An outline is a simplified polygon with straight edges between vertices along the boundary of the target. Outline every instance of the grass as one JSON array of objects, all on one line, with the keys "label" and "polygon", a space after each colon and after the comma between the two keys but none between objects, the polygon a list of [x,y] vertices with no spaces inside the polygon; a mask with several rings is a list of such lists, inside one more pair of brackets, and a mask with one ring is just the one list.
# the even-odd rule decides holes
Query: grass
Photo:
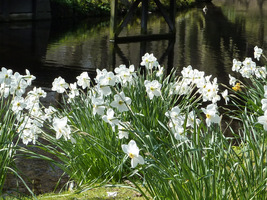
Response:
[{"label": "grass", "polygon": [[[55,200],[53,199],[62,200],[104,200],[115,199],[128,200],[126,199],[133,200],[144,200],[145,198],[138,192],[132,189],[127,188],[126,186],[122,187],[114,186],[108,186],[106,187],[99,187],[95,188],[82,192],[78,190],[66,191],[59,193],[48,193],[40,195],[39,194],[36,198],[39,200]],[[17,198],[6,197],[5,200],[9,200],[14,199],[14,200],[18,199],[23,200],[29,200],[33,198],[29,197],[25,197]],[[112,197],[113,196],[108,196],[108,192],[116,192],[117,194],[116,196]]]}]

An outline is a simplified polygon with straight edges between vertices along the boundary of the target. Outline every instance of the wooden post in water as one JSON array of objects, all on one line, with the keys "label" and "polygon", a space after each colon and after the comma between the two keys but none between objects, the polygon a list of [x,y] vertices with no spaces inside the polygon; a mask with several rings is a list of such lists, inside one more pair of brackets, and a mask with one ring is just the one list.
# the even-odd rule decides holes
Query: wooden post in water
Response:
[{"label": "wooden post in water", "polygon": [[110,24],[110,40],[115,40],[116,36],[117,22],[117,10],[118,0],[111,0],[110,4],[111,8]]},{"label": "wooden post in water", "polygon": [[142,11],[141,26],[141,34],[147,34],[147,28],[148,12],[148,0],[143,0],[142,3]]}]

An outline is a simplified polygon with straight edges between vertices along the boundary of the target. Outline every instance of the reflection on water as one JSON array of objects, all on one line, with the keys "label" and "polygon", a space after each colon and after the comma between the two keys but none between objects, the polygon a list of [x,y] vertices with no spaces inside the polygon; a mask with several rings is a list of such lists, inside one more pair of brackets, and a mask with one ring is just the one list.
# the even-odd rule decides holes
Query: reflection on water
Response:
[{"label": "reflection on water", "polygon": [[[186,66],[191,65],[199,70],[203,70],[208,74],[212,74],[223,81],[231,71],[232,59],[237,58],[242,60],[246,56],[253,56],[253,49],[256,45],[267,51],[267,5],[266,0],[243,0],[213,0],[211,4],[207,4],[208,12],[205,14],[202,9],[204,5],[177,13],[176,20],[176,29],[177,31],[175,41],[169,40],[151,41],[119,44],[115,44],[115,58],[110,52],[112,45],[109,41],[109,20],[98,20],[94,19],[83,21],[57,21],[25,22],[8,24],[4,23],[0,25],[0,65],[23,73],[26,67],[38,78],[35,82],[38,86],[51,87],[52,80],[60,75],[69,82],[75,81],[75,77],[83,71],[88,71],[93,74],[96,68],[106,68],[110,69],[121,64],[130,64],[139,65],[141,56],[145,52],[153,53],[159,60],[160,64],[165,66],[169,71],[173,66],[179,70]],[[149,15],[148,29],[148,33],[168,33],[168,27],[165,21],[160,17],[155,14]],[[120,36],[135,35],[140,33],[140,19],[134,19],[122,32]]]}]

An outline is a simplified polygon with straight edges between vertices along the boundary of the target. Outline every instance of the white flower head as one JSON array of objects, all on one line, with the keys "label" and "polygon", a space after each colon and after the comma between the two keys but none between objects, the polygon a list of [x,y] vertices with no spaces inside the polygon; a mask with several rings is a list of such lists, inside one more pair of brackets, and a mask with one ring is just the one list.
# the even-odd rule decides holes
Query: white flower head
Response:
[{"label": "white flower head", "polygon": [[262,124],[264,128],[264,130],[267,130],[267,111],[265,111],[264,115],[259,117],[258,118],[258,123]]},{"label": "white flower head", "polygon": [[68,85],[62,77],[57,77],[59,78],[55,78],[52,84],[52,91],[55,91],[59,93],[64,93],[68,87]]},{"label": "white flower head", "polygon": [[119,124],[119,119],[113,115],[115,115],[115,114],[114,110],[110,108],[109,108],[106,113],[106,115],[102,116],[102,118],[105,122],[109,123],[113,128],[114,126]]},{"label": "white flower head", "polygon": [[104,103],[104,99],[100,97],[97,98],[93,96],[91,97],[93,108],[93,114],[95,115],[97,114],[102,116],[103,115],[104,115],[105,108]]},{"label": "white flower head", "polygon": [[65,140],[71,139],[70,135],[71,131],[70,127],[67,123],[68,119],[66,116],[62,118],[55,117],[53,120],[53,127],[56,132],[56,139],[60,139],[63,136]]},{"label": "white flower head", "polygon": [[231,86],[235,86],[236,82],[237,81],[235,77],[234,77],[229,74],[229,83]]},{"label": "white flower head", "polygon": [[33,75],[31,75],[29,70],[28,69],[24,70],[26,71],[26,75],[22,76],[24,77],[24,80],[26,80],[28,85],[31,85],[33,80],[34,80],[37,78]]},{"label": "white flower head", "polygon": [[142,62],[140,64],[141,66],[145,66],[147,70],[148,69],[151,70],[156,67],[158,67],[159,64],[156,57],[152,54],[154,53],[148,54],[150,53],[146,53],[143,57],[142,55]]},{"label": "white flower head", "polygon": [[159,65],[158,66],[158,71],[156,72],[156,76],[159,77],[161,77],[162,76],[164,71],[163,72],[164,68]]},{"label": "white flower head", "polygon": [[117,80],[117,78],[114,74],[113,72],[108,72],[103,75],[104,76],[99,77],[99,83],[100,85],[109,86],[114,86]]},{"label": "white flower head", "polygon": [[262,110],[265,111],[267,110],[267,99],[262,99],[261,102],[262,106]]},{"label": "white flower head", "polygon": [[224,90],[221,94],[225,101],[226,106],[227,105],[229,100],[228,90],[226,90],[228,89]]},{"label": "white flower head", "polygon": [[26,106],[26,104],[24,98],[19,96],[15,96],[15,97],[12,101],[12,110],[16,113],[23,110]]},{"label": "white flower head", "polygon": [[260,58],[262,54],[263,50],[262,49],[257,47],[256,45],[254,48],[254,58],[255,58],[259,61]]},{"label": "white flower head", "polygon": [[119,124],[118,127],[118,138],[121,139],[125,138],[128,139],[129,137],[129,133],[126,128],[128,125],[129,127],[129,122],[124,122],[123,124]]},{"label": "white flower head", "polygon": [[17,72],[16,71],[12,77],[11,76],[11,80],[10,87],[11,85],[10,92],[12,94],[14,94],[18,96],[22,96],[25,92],[25,91],[28,86],[27,82],[23,79],[21,78],[24,77]]},{"label": "white flower head", "polygon": [[264,66],[265,67],[260,67],[256,68],[255,73],[256,77],[258,78],[265,79],[266,77],[267,72],[266,71],[266,67]]},{"label": "white flower head", "polygon": [[139,154],[139,148],[137,146],[135,141],[133,140],[132,140],[127,144],[129,145],[123,144],[122,147],[123,152],[127,154],[131,159],[131,167],[134,168],[139,164],[144,164],[144,160],[142,156],[140,155]]},{"label": "white flower head", "polygon": [[238,72],[240,69],[242,65],[241,61],[237,61],[236,59],[233,59],[233,62],[232,71],[234,71]]},{"label": "white flower head", "polygon": [[205,108],[207,109],[203,108],[202,109],[202,110],[206,116],[206,123],[208,127],[212,124],[210,123],[220,123],[221,119],[219,115],[217,113],[217,106],[214,104],[210,104]]},{"label": "white flower head", "polygon": [[187,126],[188,127],[192,127],[193,129],[195,125],[199,125],[200,123],[200,119],[197,118],[196,114],[192,111],[188,114],[187,119],[186,127]]},{"label": "white flower head", "polygon": [[145,80],[144,84],[146,88],[146,91],[150,99],[153,99],[154,96],[161,96],[161,88],[162,84],[161,84],[156,80],[151,81],[153,82],[146,80]]},{"label": "white flower head", "polygon": [[129,97],[125,97],[125,94],[122,92],[118,93],[120,94],[116,94],[114,95],[114,99],[113,103],[112,101],[110,105],[115,108],[117,108],[119,112],[122,112],[127,111],[130,109],[126,106],[129,106],[131,103],[131,99]]},{"label": "white flower head", "polygon": [[133,82],[133,78],[136,77],[136,74],[134,70],[134,65],[130,65],[128,69],[126,66],[127,65],[121,65],[118,67],[114,69],[116,70],[114,70],[116,74],[117,80],[123,85],[125,85],[127,83],[132,84]]},{"label": "white flower head", "polygon": [[91,80],[87,72],[83,72],[80,74],[81,75],[76,77],[77,81],[77,85],[82,87],[82,89],[89,88],[90,86],[90,82]]},{"label": "white flower head", "polygon": [[2,67],[0,73],[0,84],[3,83],[7,84],[8,86],[11,82],[11,78],[13,74],[13,71],[11,69],[7,69],[4,67]]},{"label": "white flower head", "polygon": [[267,85],[264,85],[264,98],[267,98]]},{"label": "white flower head", "polygon": [[76,82],[72,84],[71,82],[70,87],[70,91],[68,95],[70,99],[72,99],[79,95],[79,91],[77,87],[77,83]]}]

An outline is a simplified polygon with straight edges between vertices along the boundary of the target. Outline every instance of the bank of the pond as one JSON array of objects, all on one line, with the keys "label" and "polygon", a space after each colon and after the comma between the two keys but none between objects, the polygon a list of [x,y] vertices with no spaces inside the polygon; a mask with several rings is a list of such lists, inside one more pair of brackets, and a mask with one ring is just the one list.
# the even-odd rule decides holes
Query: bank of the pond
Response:
[{"label": "bank of the pond", "polygon": [[[52,0],[50,1],[51,7],[52,18],[57,19],[62,18],[79,17],[77,18],[96,17],[100,16],[102,17],[109,16],[110,14],[110,1],[108,0],[101,0],[97,1],[91,0],[79,0],[81,1],[73,0]],[[176,0],[177,9],[180,9],[192,7],[194,5],[199,2],[210,2],[210,0],[200,0],[202,1],[194,0]],[[131,5],[131,0],[119,0],[118,3],[118,14],[122,14],[121,15],[125,14],[130,7]],[[149,7],[149,11],[156,11],[157,6],[156,5],[154,1],[151,1]],[[163,0],[162,3],[167,6],[169,4],[169,0]]]}]

